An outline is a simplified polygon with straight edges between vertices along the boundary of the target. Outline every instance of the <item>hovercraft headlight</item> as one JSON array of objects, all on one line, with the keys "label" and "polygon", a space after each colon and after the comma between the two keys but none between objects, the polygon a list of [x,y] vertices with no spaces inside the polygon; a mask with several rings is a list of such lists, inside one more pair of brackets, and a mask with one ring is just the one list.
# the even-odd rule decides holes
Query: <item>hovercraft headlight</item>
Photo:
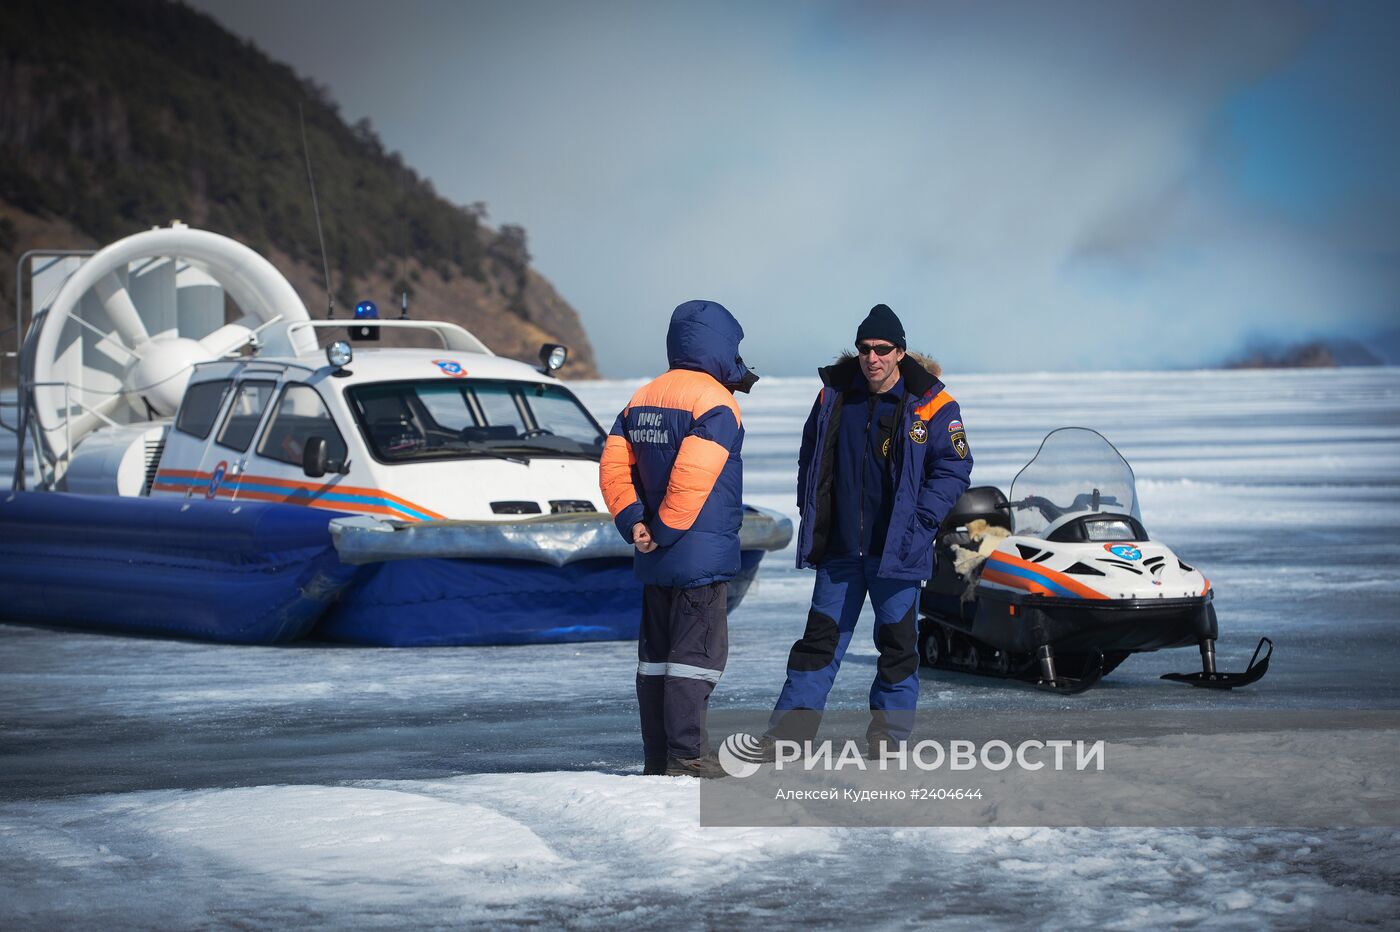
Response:
[{"label": "hovercraft headlight", "polygon": [[326,356],[329,363],[332,367],[339,369],[349,364],[353,359],[353,351],[351,345],[344,341],[335,341],[326,347]]},{"label": "hovercraft headlight", "polygon": [[557,344],[545,344],[541,347],[540,358],[546,372],[552,372],[561,368],[567,360],[568,350],[566,346]]}]

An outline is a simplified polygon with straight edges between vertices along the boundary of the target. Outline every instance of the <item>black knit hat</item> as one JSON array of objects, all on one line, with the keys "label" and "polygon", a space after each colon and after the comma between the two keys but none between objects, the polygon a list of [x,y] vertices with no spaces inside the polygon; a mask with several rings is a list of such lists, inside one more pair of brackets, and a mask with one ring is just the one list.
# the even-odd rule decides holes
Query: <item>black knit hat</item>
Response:
[{"label": "black knit hat", "polygon": [[907,349],[904,329],[899,319],[889,306],[882,304],[876,304],[859,326],[856,337],[856,343],[872,339],[885,340],[902,350]]}]

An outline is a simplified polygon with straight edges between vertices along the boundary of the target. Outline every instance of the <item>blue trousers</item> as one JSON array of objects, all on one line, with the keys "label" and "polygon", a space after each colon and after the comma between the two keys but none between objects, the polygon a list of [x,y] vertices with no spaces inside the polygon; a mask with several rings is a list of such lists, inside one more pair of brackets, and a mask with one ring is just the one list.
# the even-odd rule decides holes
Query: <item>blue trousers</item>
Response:
[{"label": "blue trousers", "polygon": [[907,739],[912,729],[919,691],[916,612],[919,590],[918,581],[885,579],[877,575],[880,557],[830,557],[819,566],[805,633],[791,648],[786,680],[770,721],[769,736],[806,742],[813,739],[829,694],[868,594],[875,612],[874,641],[880,654],[875,678],[868,695],[872,718],[868,738],[886,737],[900,742]]}]

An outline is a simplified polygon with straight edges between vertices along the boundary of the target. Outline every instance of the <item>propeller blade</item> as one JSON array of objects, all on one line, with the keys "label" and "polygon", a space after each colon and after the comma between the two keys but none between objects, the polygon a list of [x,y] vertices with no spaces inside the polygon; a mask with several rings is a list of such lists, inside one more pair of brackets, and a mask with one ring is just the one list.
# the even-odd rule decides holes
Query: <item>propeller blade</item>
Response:
[{"label": "propeller blade", "polygon": [[47,431],[50,448],[63,447],[65,435],[79,440],[93,430],[109,423],[105,418],[110,416],[125,404],[125,395],[121,392],[116,392],[91,403],[70,419],[66,432],[60,419],[56,427]]},{"label": "propeller blade", "polygon": [[110,273],[97,281],[94,288],[108,316],[116,330],[128,346],[135,348],[149,341],[150,337],[130,296],[114,273]]},{"label": "propeller blade", "polygon": [[[99,358],[86,360],[86,364],[119,377],[123,374],[128,364],[138,357],[119,340],[114,337],[104,340],[98,341],[91,346]],[[111,365],[99,365],[104,360]]]},{"label": "propeller blade", "polygon": [[248,342],[252,329],[240,323],[234,322],[223,326],[199,340],[200,346],[210,353],[213,358],[218,358],[239,348]]}]

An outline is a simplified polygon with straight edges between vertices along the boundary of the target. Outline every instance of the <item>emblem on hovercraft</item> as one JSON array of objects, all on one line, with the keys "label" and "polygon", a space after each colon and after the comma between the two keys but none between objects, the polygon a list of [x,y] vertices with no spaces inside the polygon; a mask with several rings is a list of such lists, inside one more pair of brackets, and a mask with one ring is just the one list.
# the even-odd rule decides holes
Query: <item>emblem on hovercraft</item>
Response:
[{"label": "emblem on hovercraft", "polygon": [[211,500],[215,498],[227,471],[228,467],[227,461],[220,461],[213,470],[207,487],[205,493],[205,497]]}]

